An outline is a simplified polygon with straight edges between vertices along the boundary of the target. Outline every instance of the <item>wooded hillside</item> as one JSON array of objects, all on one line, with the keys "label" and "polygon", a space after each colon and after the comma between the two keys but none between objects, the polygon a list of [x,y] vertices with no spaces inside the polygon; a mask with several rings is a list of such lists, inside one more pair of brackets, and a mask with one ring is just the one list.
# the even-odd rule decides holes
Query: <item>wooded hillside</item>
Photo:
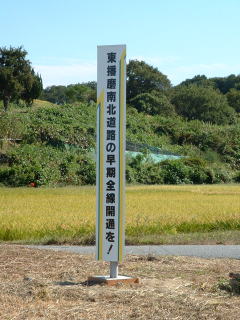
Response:
[{"label": "wooded hillside", "polygon": [[[181,155],[182,159],[174,160],[168,160],[154,164],[148,156],[148,150],[143,150],[142,154],[134,158],[128,158],[126,172],[127,182],[132,183],[162,184],[240,182],[240,76],[231,75],[224,78],[213,78],[209,79],[204,76],[197,76],[192,79],[188,79],[177,86],[172,86],[166,75],[142,61],[130,61],[127,68],[128,81],[127,86],[127,141],[149,145]],[[37,186],[46,185],[79,185],[95,183],[95,164],[96,96],[96,82],[90,82],[66,86],[54,86],[44,89],[41,95],[41,100],[36,100],[31,107],[20,99],[10,104],[9,110],[5,113],[2,105],[0,115],[0,185],[20,186],[32,184]]]}]

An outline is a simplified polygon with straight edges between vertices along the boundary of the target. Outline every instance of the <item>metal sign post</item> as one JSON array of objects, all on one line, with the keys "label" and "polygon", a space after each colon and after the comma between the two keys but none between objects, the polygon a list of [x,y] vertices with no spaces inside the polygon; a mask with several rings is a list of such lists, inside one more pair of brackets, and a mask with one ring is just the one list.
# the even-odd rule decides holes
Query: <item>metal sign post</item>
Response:
[{"label": "metal sign post", "polygon": [[122,262],[125,239],[124,221],[125,211],[125,138],[126,116],[126,45],[111,45],[107,46],[98,46],[97,57],[98,68],[97,71],[97,167],[97,183],[96,187],[97,199],[96,250],[96,256],[97,260],[110,261],[110,277],[100,277],[90,278],[93,280],[113,279],[118,280],[129,277],[120,277],[118,274],[118,262]]}]

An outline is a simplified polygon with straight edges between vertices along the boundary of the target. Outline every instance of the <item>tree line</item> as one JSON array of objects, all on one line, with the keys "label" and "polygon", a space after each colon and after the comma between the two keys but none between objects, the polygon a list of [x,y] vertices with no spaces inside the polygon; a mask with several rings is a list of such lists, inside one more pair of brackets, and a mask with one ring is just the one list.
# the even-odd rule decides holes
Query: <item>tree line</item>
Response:
[{"label": "tree line", "polygon": [[[127,66],[127,141],[150,145],[183,156],[177,160],[166,160],[159,163],[153,163],[146,149],[138,158],[126,157],[126,178],[128,183],[160,184],[240,182],[240,134],[239,117],[240,95],[239,76],[232,75],[222,78],[209,78],[200,75],[184,81],[177,86],[173,86],[166,75],[143,61],[131,60]],[[0,99],[15,102],[11,103],[0,112],[0,185],[15,186],[24,186],[32,183],[36,186],[95,184],[95,167],[94,156],[96,129],[96,82],[81,83],[64,86],[53,86],[42,89],[41,77],[34,72],[23,48],[0,50],[0,75],[1,79]],[[34,102],[34,108],[29,108],[36,97],[50,102],[38,100]],[[27,99],[27,92],[32,92],[31,98]],[[38,85],[34,92],[34,80]]]},{"label": "tree line", "polygon": [[[167,76],[154,67],[143,61],[130,60],[127,66],[127,105],[136,109],[137,111],[152,115],[160,115],[170,117],[178,115],[188,120],[199,120],[216,124],[231,124],[235,123],[239,117],[240,109],[240,75],[232,75],[225,77],[208,78],[204,75],[198,75],[192,78],[184,81],[177,86],[173,86]],[[96,81],[84,83],[73,84],[66,86],[60,85],[49,86],[43,90],[42,80],[40,75],[36,74],[29,60],[26,59],[27,53],[22,47],[17,48],[9,47],[11,48],[2,47],[0,50],[0,98],[3,102],[3,109],[7,112],[10,102],[16,102],[23,101],[30,107],[34,99],[39,98],[60,105],[79,102],[86,103],[96,103]]]},{"label": "tree line", "polygon": [[[179,115],[188,120],[199,120],[216,124],[233,124],[237,121],[240,111],[240,76],[232,75],[225,77],[208,78],[204,75],[198,75],[190,79],[188,79],[176,86],[172,86],[170,80],[162,73],[157,69],[143,61],[130,60],[127,66],[127,105],[136,109],[137,111],[152,115],[173,116]],[[96,82],[84,83],[66,86],[50,86],[43,90],[41,98],[56,104],[62,104],[79,102],[90,103],[96,101]]]}]

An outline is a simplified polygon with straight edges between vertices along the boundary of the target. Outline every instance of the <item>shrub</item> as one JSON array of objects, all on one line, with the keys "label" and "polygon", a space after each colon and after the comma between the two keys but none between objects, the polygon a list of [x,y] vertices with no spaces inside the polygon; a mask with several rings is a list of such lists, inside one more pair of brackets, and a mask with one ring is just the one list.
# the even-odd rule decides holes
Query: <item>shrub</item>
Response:
[{"label": "shrub", "polygon": [[33,113],[31,113],[27,125],[26,133],[24,137],[24,142],[29,144],[39,142],[48,144],[60,148],[64,148],[66,144],[69,145],[84,149],[88,149],[95,146],[95,133],[96,111],[95,106],[80,104],[78,105],[52,106],[39,109]]},{"label": "shrub", "polygon": [[240,183],[240,171],[238,171],[235,175],[233,179],[235,182]]},{"label": "shrub", "polygon": [[76,150],[65,151],[44,145],[24,145],[8,153],[8,167],[1,168],[0,173],[0,181],[6,185],[15,186],[22,186],[27,185],[33,182],[38,186],[40,186],[64,184],[78,185],[91,184],[95,184],[95,166],[93,162],[87,155]]},{"label": "shrub", "polygon": [[233,108],[228,105],[228,102],[226,97],[214,89],[210,87],[200,87],[195,85],[186,86],[178,87],[175,92],[173,96],[171,101],[175,107],[177,113],[189,120],[197,119],[217,124],[225,124],[234,123],[236,120],[236,114]]},{"label": "shrub", "polygon": [[176,160],[167,160],[157,163],[148,162],[147,157],[139,156],[131,160],[128,160],[127,165],[126,174],[127,182],[131,183],[154,184],[202,184],[223,183],[231,181],[231,171],[219,164],[210,165],[205,161],[199,158],[184,158]]},{"label": "shrub", "polygon": [[157,114],[165,116],[170,116],[175,115],[175,111],[174,107],[169,101],[167,97],[163,94],[154,95],[153,93],[142,93],[144,94],[140,94],[135,97],[130,101],[131,105],[135,107],[139,112],[143,112],[152,115],[157,115]]},{"label": "shrub", "polygon": [[165,184],[178,184],[193,183],[190,179],[190,171],[189,167],[185,165],[183,161],[179,160],[166,160],[161,163],[161,165],[163,172],[163,180]]}]

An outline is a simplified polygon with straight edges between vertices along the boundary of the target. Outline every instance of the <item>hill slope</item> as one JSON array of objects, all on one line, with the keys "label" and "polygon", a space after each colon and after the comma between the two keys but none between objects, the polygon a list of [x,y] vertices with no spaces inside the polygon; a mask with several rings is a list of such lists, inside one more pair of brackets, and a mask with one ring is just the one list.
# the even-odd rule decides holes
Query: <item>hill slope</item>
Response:
[{"label": "hill slope", "polygon": [[[32,182],[38,185],[54,185],[69,184],[78,185],[95,183],[95,172],[94,153],[95,143],[96,109],[95,104],[77,104],[60,106],[37,100],[32,108],[21,108],[14,106],[10,113],[0,113],[0,184],[13,186],[26,185]],[[128,183],[208,183],[240,181],[240,124],[226,125],[213,125],[196,120],[192,121],[187,121],[178,116],[172,117],[164,117],[160,115],[151,116],[140,112],[133,108],[127,107],[127,141],[146,144],[184,156],[183,159],[153,163],[149,157],[147,150],[141,155],[135,158],[127,159],[127,167],[126,174]]]}]

